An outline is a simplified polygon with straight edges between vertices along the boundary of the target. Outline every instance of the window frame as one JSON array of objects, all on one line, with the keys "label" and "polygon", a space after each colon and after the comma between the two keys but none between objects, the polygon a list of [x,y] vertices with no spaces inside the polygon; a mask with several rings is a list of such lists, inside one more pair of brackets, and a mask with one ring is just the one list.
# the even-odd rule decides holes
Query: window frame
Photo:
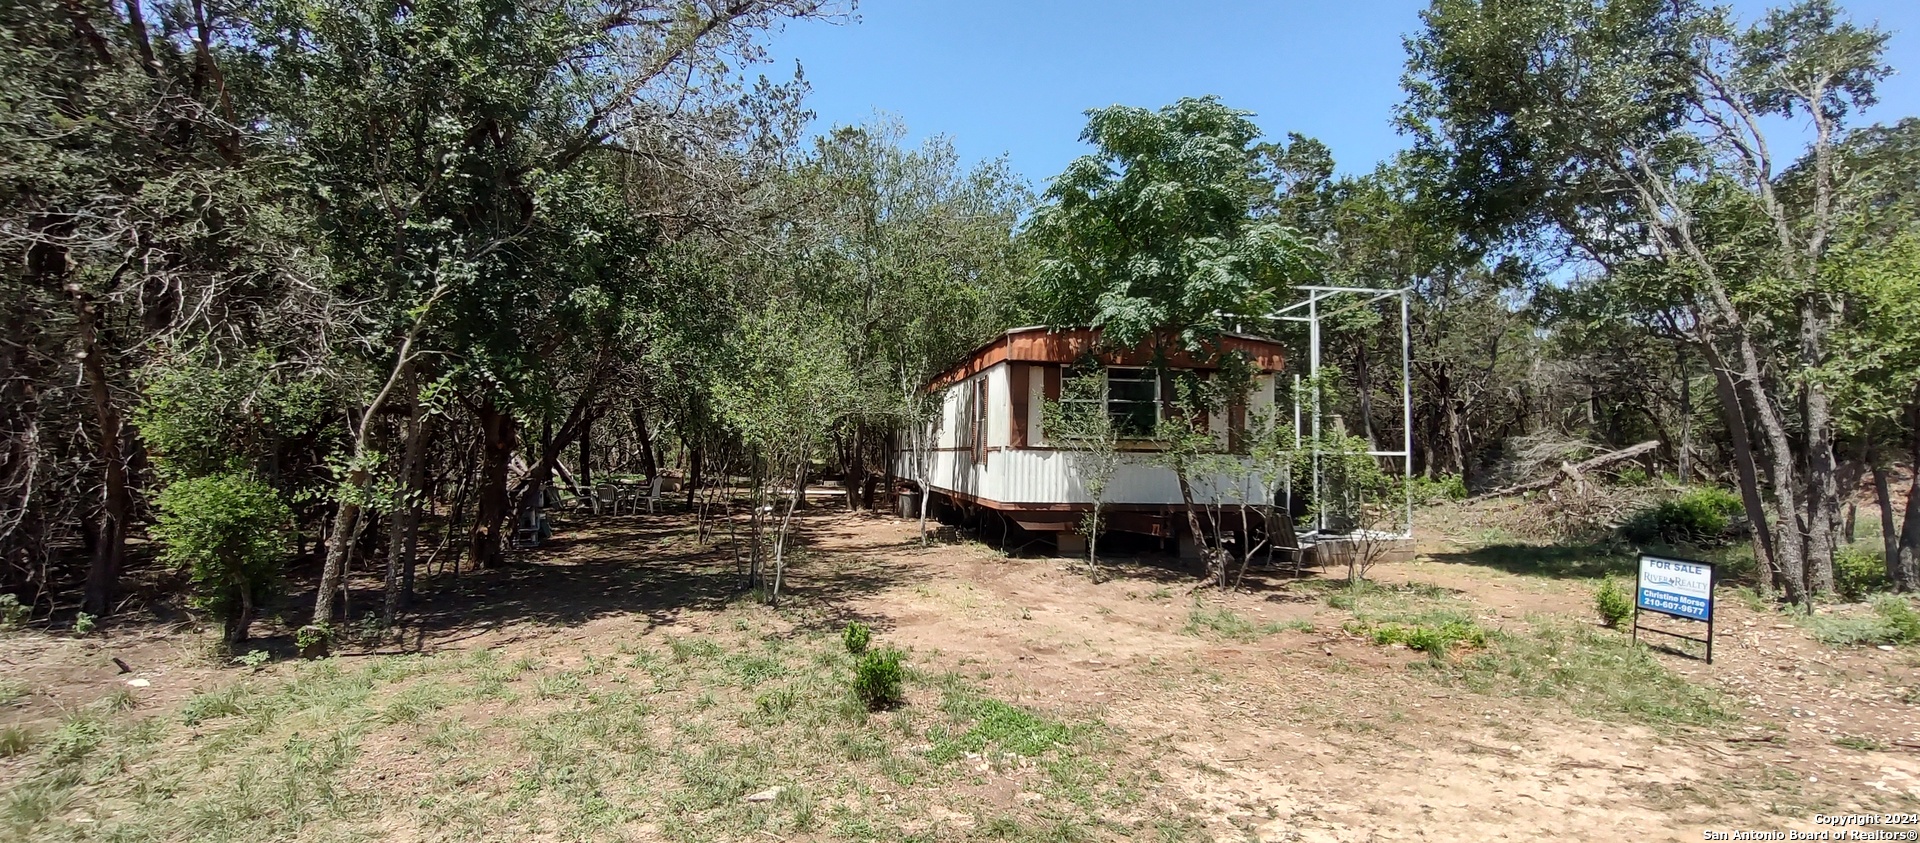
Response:
[{"label": "window frame", "polygon": [[[1116,438],[1124,440],[1143,440],[1153,438],[1159,423],[1163,421],[1162,378],[1159,372],[1151,367],[1103,366],[1102,371],[1105,388],[1103,392],[1104,409],[1116,433]],[[1150,397],[1121,399],[1120,404],[1136,406],[1143,404],[1151,405],[1152,421],[1148,429],[1141,431],[1132,429],[1131,421],[1136,417],[1137,410],[1124,413],[1116,413],[1113,392],[1113,373],[1117,371],[1136,373],[1133,377],[1122,378],[1122,383],[1145,384],[1150,387]]]}]

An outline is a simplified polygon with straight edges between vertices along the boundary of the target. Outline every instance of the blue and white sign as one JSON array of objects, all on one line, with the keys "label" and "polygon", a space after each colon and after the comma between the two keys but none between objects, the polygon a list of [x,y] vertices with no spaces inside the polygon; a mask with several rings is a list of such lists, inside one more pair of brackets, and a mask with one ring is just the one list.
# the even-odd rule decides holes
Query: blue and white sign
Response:
[{"label": "blue and white sign", "polygon": [[1638,600],[1639,609],[1710,623],[1712,616],[1713,568],[1708,564],[1646,555],[1639,557]]}]

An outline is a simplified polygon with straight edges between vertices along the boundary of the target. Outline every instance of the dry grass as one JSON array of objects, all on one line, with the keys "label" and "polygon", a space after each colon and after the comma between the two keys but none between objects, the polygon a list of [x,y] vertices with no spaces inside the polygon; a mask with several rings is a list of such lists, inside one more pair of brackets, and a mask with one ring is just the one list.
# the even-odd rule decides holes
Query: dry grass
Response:
[{"label": "dry grass", "polygon": [[[195,695],[174,713],[127,710],[115,700],[75,714],[53,734],[20,747],[25,774],[14,779],[0,812],[7,840],[242,840],[390,837],[409,839],[911,840],[944,839],[1068,840],[1172,834],[1158,839],[1186,839],[1200,828],[1189,820],[1142,809],[1145,782],[1097,722],[1066,722],[983,695],[959,675],[910,669],[906,707],[871,713],[848,690],[853,660],[835,634],[780,631],[770,614],[730,608],[726,634],[659,635],[608,643],[605,650],[500,655],[490,651],[330,660],[281,666],[269,675],[236,674],[234,683]],[[1029,797],[1009,801],[984,795],[988,777],[1015,780]]]}]

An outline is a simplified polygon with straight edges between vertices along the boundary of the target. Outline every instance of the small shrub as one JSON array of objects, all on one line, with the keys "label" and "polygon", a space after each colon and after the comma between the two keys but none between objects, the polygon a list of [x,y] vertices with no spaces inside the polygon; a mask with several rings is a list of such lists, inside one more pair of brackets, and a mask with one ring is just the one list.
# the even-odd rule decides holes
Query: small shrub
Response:
[{"label": "small shrub", "polygon": [[153,532],[164,546],[163,559],[188,571],[193,586],[195,605],[222,620],[227,642],[243,641],[255,614],[277,591],[281,559],[286,549],[286,530],[292,522],[292,513],[277,491],[248,472],[236,471],[178,480],[167,485],[158,497],[159,513]]},{"label": "small shrub", "polygon": [[1428,478],[1424,476],[1415,476],[1412,480],[1410,490],[1416,503],[1424,505],[1445,501],[1457,501],[1465,499],[1470,495],[1462,476],[1457,474],[1444,474],[1437,478]]},{"label": "small shrub", "polygon": [[1610,628],[1619,628],[1630,619],[1634,611],[1633,601],[1617,580],[1607,579],[1595,591],[1595,607],[1598,615],[1604,625]]},{"label": "small shrub", "polygon": [[1852,545],[1840,547],[1835,555],[1834,566],[1835,590],[1844,598],[1851,601],[1862,600],[1870,594],[1885,590],[1887,583],[1884,558],[1880,554]]},{"label": "small shrub", "polygon": [[1694,487],[1676,497],[1637,511],[1621,525],[1620,532],[1624,538],[1637,544],[1663,543],[1708,546],[1724,544],[1730,537],[1734,519],[1744,512],[1742,501],[1732,493],[1716,487]]},{"label": "small shrub", "polygon": [[854,694],[871,710],[881,710],[898,706],[903,700],[902,688],[904,671],[901,661],[902,654],[895,650],[882,650],[866,653],[856,665],[853,686]]},{"label": "small shrub", "polygon": [[843,631],[842,640],[849,653],[856,655],[861,655],[867,652],[871,641],[872,631],[869,625],[855,621],[847,624]]},{"label": "small shrub", "polygon": [[234,658],[232,662],[247,667],[257,669],[268,663],[271,659],[271,654],[265,649],[255,649]]},{"label": "small shrub", "polygon": [[330,627],[322,622],[303,626],[296,630],[295,637],[296,647],[303,657],[316,657],[324,654],[332,635]]},{"label": "small shrub", "polygon": [[1616,476],[1618,481],[1624,485],[1641,486],[1647,485],[1651,482],[1652,478],[1644,468],[1639,466],[1630,466],[1619,471]]},{"label": "small shrub", "polygon": [[10,593],[0,593],[0,629],[9,629],[21,627],[26,623],[31,613],[31,608],[21,603],[17,595]]},{"label": "small shrub", "polygon": [[95,630],[97,625],[95,616],[85,612],[79,612],[73,626],[73,630],[76,635],[83,636],[89,635]]}]

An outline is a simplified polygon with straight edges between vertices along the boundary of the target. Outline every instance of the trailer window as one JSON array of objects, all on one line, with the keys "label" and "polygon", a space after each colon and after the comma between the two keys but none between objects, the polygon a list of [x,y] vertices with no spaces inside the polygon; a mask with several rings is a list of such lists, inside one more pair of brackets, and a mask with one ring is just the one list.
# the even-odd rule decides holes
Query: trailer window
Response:
[{"label": "trailer window", "polygon": [[1123,437],[1135,438],[1153,436],[1158,419],[1160,393],[1158,374],[1151,369],[1111,368],[1107,370],[1107,411],[1117,433]]}]

